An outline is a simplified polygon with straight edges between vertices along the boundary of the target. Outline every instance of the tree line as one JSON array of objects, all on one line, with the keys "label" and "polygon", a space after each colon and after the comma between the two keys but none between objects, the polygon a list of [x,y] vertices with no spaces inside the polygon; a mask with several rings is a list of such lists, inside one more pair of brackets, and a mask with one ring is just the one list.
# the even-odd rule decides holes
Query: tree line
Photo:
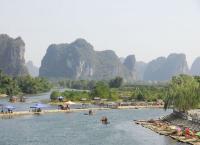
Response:
[{"label": "tree line", "polygon": [[[56,100],[57,96],[62,96],[67,100],[69,100],[80,101],[80,97],[82,93],[83,98],[87,98],[87,100],[91,100],[97,97],[111,101],[115,101],[119,100],[124,101],[134,101],[132,100],[141,101],[155,101],[159,99],[163,99],[165,92],[164,94],[166,87],[164,86],[157,86],[137,85],[133,85],[129,86],[127,85],[123,85],[123,78],[119,77],[116,77],[108,81],[87,81],[85,80],[73,81],[67,80],[58,82],[62,87],[64,83],[65,84],[71,84],[68,88],[75,89],[80,89],[80,85],[81,86],[81,90],[84,90],[85,87],[89,91],[78,91],[72,90],[74,91],[69,91],[69,90],[62,93],[58,92],[59,91],[54,91],[51,96],[51,100]],[[91,84],[91,82],[93,82],[93,85],[89,85],[89,86],[86,84]],[[75,87],[72,84],[76,84]]]},{"label": "tree line", "polygon": [[109,85],[110,88],[118,88],[122,86],[123,82],[123,78],[118,76],[110,80],[103,80],[99,81],[95,80],[61,80],[56,83],[59,86],[57,87],[68,88],[82,90],[90,90],[94,88],[98,82],[103,82],[108,85]]},{"label": "tree line", "polygon": [[9,76],[5,74],[0,70],[0,94],[7,94],[9,96],[17,95],[22,94],[34,94],[49,91],[51,88],[52,87],[50,83],[46,79],[37,77],[34,78],[28,75],[26,76],[15,77]]},{"label": "tree line", "polygon": [[[80,88],[87,88],[89,91],[78,92],[74,91],[66,91],[63,93],[56,93],[50,97],[55,99],[58,95],[62,95],[69,100],[79,100],[83,97],[89,99],[87,100],[91,100],[98,97],[112,101],[118,100],[127,101],[148,101],[146,102],[156,101],[162,99],[165,103],[164,109],[171,107],[178,110],[185,112],[188,110],[200,107],[200,76],[192,76],[181,74],[180,75],[172,77],[172,79],[164,85],[122,85],[123,81],[123,78],[117,77],[109,81],[93,81],[93,85],[87,86],[92,83],[89,80],[86,84],[85,81],[76,82],[73,84],[80,84],[76,86],[86,86]],[[74,88],[73,85],[70,87]]]}]

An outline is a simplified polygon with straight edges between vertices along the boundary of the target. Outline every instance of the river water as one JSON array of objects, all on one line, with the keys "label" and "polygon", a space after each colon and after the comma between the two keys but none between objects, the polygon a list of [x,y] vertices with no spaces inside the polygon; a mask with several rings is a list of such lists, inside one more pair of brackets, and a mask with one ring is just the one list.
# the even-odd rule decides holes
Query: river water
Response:
[{"label": "river water", "polygon": [[[22,116],[14,117],[10,119],[0,119],[0,145],[183,145],[182,143],[178,143],[168,137],[159,135],[151,131],[150,130],[134,124],[133,120],[138,119],[146,119],[157,118],[164,115],[168,114],[172,111],[170,110],[166,112],[161,109],[139,109],[135,110],[112,110],[96,111],[94,116],[88,116],[83,114],[87,112],[65,113],[46,114],[40,115],[34,115]],[[15,106],[21,106],[21,109],[28,108],[29,105],[33,103],[38,102],[42,99],[48,98],[49,93],[31,97],[27,100],[29,103],[15,104]],[[100,118],[103,116],[107,116],[110,122],[111,123],[107,125],[102,125],[100,122]],[[7,99],[1,99],[0,103],[5,103]]]}]

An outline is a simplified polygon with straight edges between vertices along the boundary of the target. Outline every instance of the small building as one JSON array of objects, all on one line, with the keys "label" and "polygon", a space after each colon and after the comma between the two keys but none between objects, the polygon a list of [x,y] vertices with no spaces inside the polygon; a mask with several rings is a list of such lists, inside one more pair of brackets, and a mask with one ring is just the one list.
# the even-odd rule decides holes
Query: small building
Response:
[{"label": "small building", "polygon": [[160,100],[157,100],[157,105],[164,105],[165,104],[163,100],[162,99],[158,99]]},{"label": "small building", "polygon": [[87,101],[87,98],[81,98],[80,101]]},{"label": "small building", "polygon": [[100,97],[94,97],[93,100],[98,101],[102,100],[101,99]]},{"label": "small building", "polygon": [[112,102],[110,103],[108,103],[107,106],[108,108],[117,109],[118,107],[118,103]]},{"label": "small building", "polygon": [[101,101],[106,102],[104,101],[108,101],[108,99],[101,99]]}]

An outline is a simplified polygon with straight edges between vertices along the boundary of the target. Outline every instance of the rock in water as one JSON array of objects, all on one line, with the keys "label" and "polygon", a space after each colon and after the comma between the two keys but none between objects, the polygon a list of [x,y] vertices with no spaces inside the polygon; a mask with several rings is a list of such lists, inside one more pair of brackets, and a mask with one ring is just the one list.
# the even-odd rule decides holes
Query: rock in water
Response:
[{"label": "rock in water", "polygon": [[92,79],[96,80],[109,79],[119,76],[123,77],[126,80],[130,80],[133,78],[130,72],[121,62],[119,58],[115,53],[115,52],[110,50],[102,51],[94,51],[93,46],[85,40],[83,39],[77,39],[77,40],[69,44],[65,43],[66,44],[53,44],[48,47],[46,54],[43,59],[41,65],[39,72],[39,75],[43,77],[54,78],[59,79],[57,78],[76,79],[87,79],[91,80]]},{"label": "rock in water", "polygon": [[27,69],[25,65],[24,52],[25,54],[25,44],[23,40],[19,37],[15,39],[12,38],[5,34],[1,34],[0,37],[0,69],[5,73],[9,75],[16,76],[27,75],[28,73]]}]

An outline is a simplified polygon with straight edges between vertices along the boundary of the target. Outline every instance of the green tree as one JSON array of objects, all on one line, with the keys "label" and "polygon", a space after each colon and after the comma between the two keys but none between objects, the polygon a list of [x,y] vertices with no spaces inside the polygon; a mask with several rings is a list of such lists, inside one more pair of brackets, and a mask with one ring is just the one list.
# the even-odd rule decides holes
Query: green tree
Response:
[{"label": "green tree", "polygon": [[121,86],[123,82],[123,78],[118,76],[117,77],[111,80],[110,79],[109,86],[112,88],[117,88],[121,87]]},{"label": "green tree", "polygon": [[196,108],[199,104],[200,100],[200,86],[198,82],[192,77],[187,75],[181,75],[173,77],[169,85],[168,91],[165,100],[165,104],[164,108],[166,109],[172,105],[173,105],[174,108],[184,112],[188,111],[188,110]]},{"label": "green tree", "polygon": [[15,80],[11,77],[7,75],[5,75],[1,70],[0,73],[0,91],[1,91],[0,93],[4,93],[10,96],[15,95],[17,95],[20,91],[20,90],[17,84],[16,80]]},{"label": "green tree", "polygon": [[50,83],[45,79],[43,78],[36,77],[34,78],[28,75],[29,76],[25,76],[19,77],[17,78],[17,82],[19,86],[19,87],[22,91],[24,93],[31,94],[35,94],[37,93],[49,91],[51,87]]},{"label": "green tree", "polygon": [[50,96],[50,98],[53,102],[54,99],[54,101],[62,94],[58,91],[53,91]]},{"label": "green tree", "polygon": [[98,81],[93,89],[92,88],[91,95],[93,97],[97,97],[106,98],[110,98],[111,95],[109,87],[107,84],[101,81],[99,83]]},{"label": "green tree", "polygon": [[138,95],[137,93],[136,99],[139,101],[144,101],[145,99],[145,98],[140,92]]}]

